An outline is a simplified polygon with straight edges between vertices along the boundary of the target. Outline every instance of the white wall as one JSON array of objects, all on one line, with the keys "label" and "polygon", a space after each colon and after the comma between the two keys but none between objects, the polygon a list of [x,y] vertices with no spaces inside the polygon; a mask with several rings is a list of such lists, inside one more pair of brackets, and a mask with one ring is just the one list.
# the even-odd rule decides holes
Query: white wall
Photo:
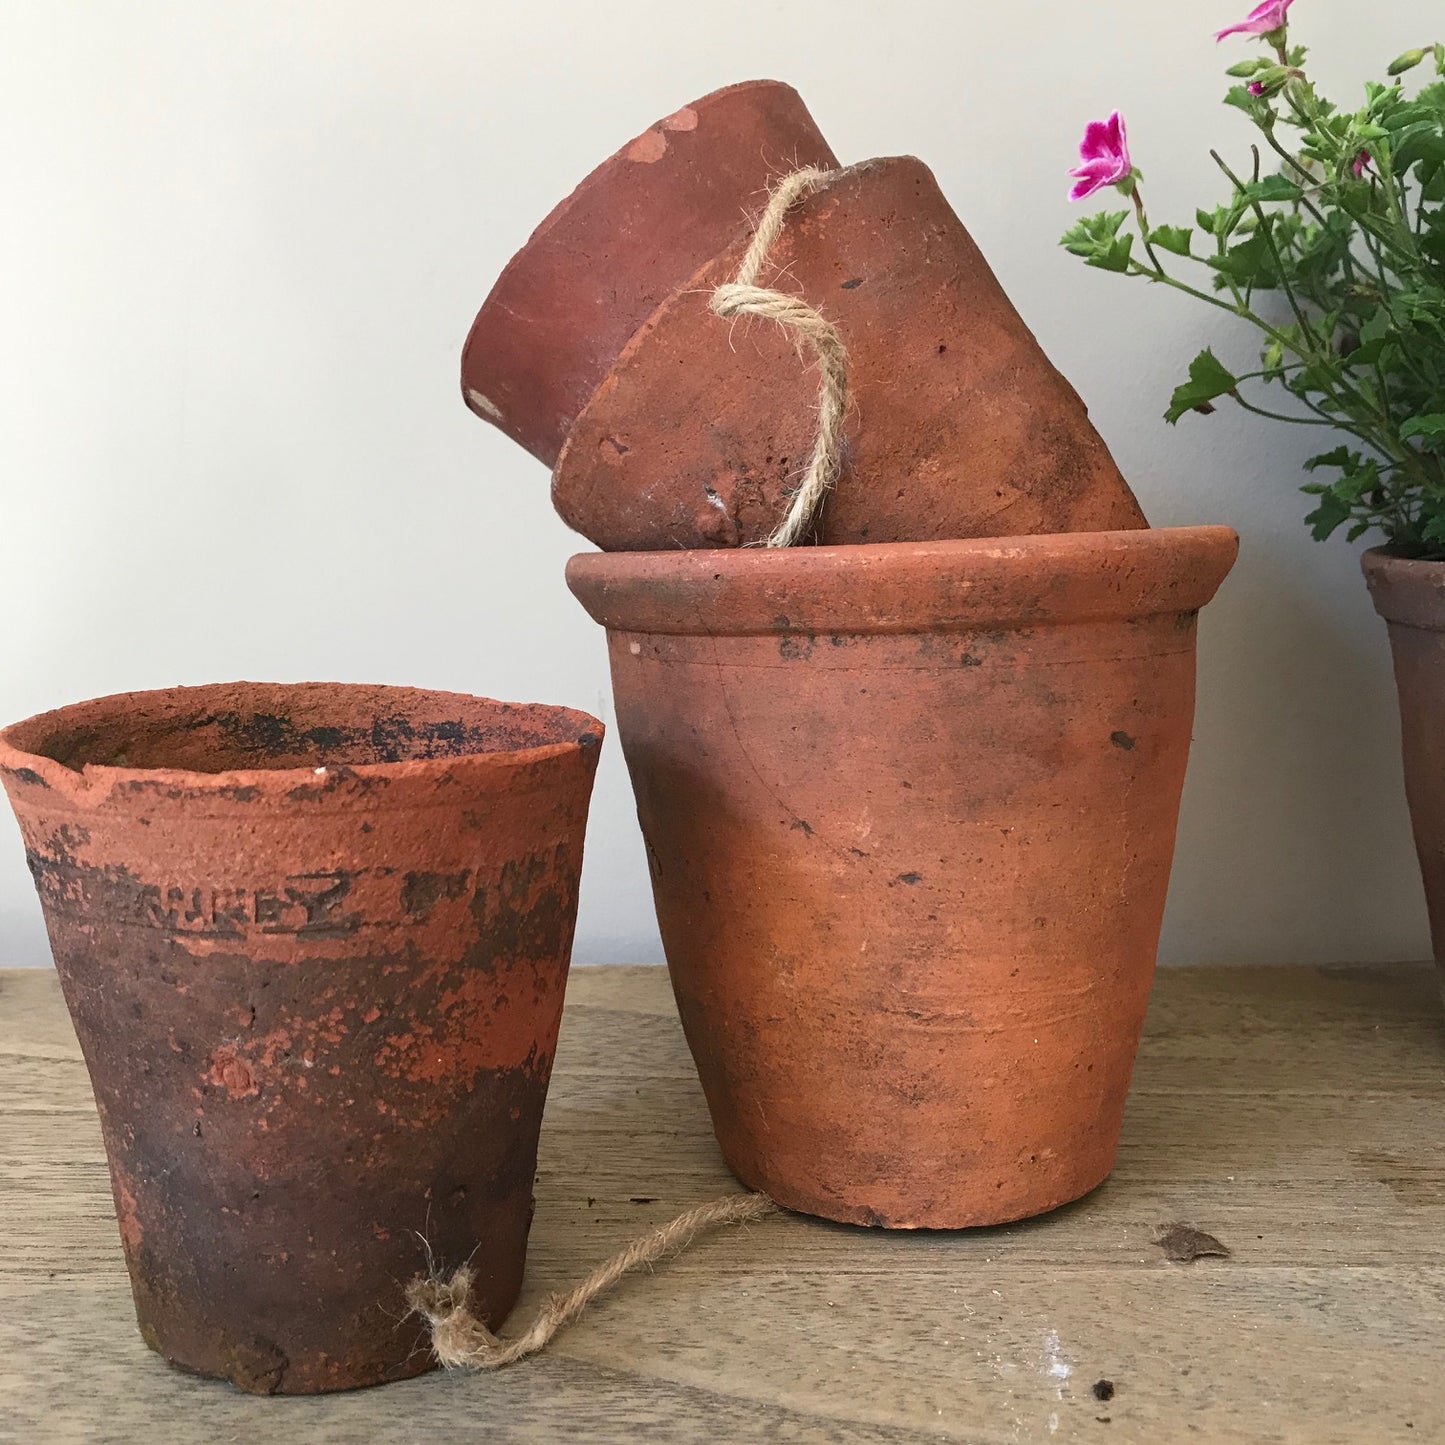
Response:
[{"label": "white wall", "polygon": [[[1247,0],[1161,5],[1155,0],[894,0],[526,0],[247,0],[4,0],[0,19],[0,715],[6,719],[111,690],[236,677],[380,679],[610,710],[602,638],[563,588],[562,564],[578,544],[551,512],[544,469],[465,411],[457,392],[458,352],[473,313],[504,262],[544,212],[613,147],[691,98],[730,80],[770,74],[796,83],[843,158],[914,151],[928,160],[1026,318],[1081,391],[1155,524],[1227,521],[1244,535],[1240,565],[1202,621],[1199,722],[1162,956],[1171,961],[1339,961],[1425,956],[1427,936],[1401,792],[1388,654],[1349,547],[1309,541],[1296,488],[1308,440],[1224,413],[1169,429],[1159,420],[1171,384],[1204,340],[1241,359],[1252,340],[1177,298],[1083,268],[1054,244],[1072,217],[1064,175],[1084,120],[1123,108],[1157,219],[1183,219],[1219,189],[1206,149],[1247,143],[1244,118],[1220,107],[1221,71],[1248,43],[1215,47],[1210,32],[1248,9]],[[579,961],[660,957],[626,776],[613,740],[599,777],[579,932]],[[1433,0],[1362,9],[1350,0],[1300,0],[1296,30],[1317,46],[1319,75],[1354,92],[1361,67],[1433,38]],[[0,820],[0,963],[44,962],[44,935],[9,815]]]}]

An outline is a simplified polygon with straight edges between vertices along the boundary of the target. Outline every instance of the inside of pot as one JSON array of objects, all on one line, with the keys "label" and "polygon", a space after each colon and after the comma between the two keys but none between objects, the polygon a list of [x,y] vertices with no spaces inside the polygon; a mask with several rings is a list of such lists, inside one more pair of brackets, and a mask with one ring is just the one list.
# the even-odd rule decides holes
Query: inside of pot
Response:
[{"label": "inside of pot", "polygon": [[187,688],[106,698],[42,715],[7,731],[7,742],[27,752],[42,755],[78,771],[89,765],[213,773],[237,770],[347,767],[520,750],[571,742],[601,741],[589,718],[565,708],[500,702],[458,694],[359,685],[323,684],[248,684]]}]

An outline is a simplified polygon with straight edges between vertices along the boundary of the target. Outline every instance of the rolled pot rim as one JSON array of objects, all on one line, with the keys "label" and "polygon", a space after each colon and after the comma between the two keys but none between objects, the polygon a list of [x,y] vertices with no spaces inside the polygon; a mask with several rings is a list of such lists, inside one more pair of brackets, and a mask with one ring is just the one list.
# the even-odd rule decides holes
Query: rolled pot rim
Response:
[{"label": "rolled pot rim", "polygon": [[[122,691],[46,710],[0,728],[0,777],[50,788],[70,800],[104,799],[120,784],[184,789],[188,793],[225,794],[238,788],[255,789],[262,794],[289,794],[300,786],[316,794],[318,777],[396,780],[441,777],[460,769],[505,771],[599,748],[606,732],[603,722],[580,710],[549,703],[510,703],[480,695],[394,684],[241,681]],[[203,703],[207,694],[233,697],[239,688],[302,696],[316,692],[382,695],[415,703],[423,699],[489,705],[505,709],[540,710],[576,723],[577,736],[563,741],[513,749],[503,748],[373,763],[237,768],[216,771],[87,763],[78,769],[16,743],[15,735],[38,725],[81,721],[90,711],[173,698],[179,707]]]},{"label": "rolled pot rim", "polygon": [[1064,624],[1198,610],[1212,598],[1237,557],[1238,535],[1228,526],[1183,527],[812,547],[581,553],[569,559],[567,585],[593,618],[612,630],[675,635],[771,635],[839,632],[901,634],[969,627]]},{"label": "rolled pot rim", "polygon": [[[705,105],[723,96],[764,88],[783,89],[797,95],[796,88],[787,82],[763,77],[759,77],[718,87],[685,103],[669,114],[655,119],[636,133],[595,166],[547,212],[502,269],[475,316],[464,343],[461,387],[464,399],[471,405],[466,380],[468,373],[466,361],[497,298],[506,294],[514,282],[535,264],[538,245],[567,214],[587,204],[602,181],[626,162],[629,151],[650,133],[685,111]],[[747,219],[739,215],[739,229]]]},{"label": "rolled pot rim", "polygon": [[1393,554],[1386,544],[1365,550],[1361,557],[1361,565],[1376,611],[1388,622],[1412,626],[1432,631],[1445,631],[1445,561],[1401,556]]},{"label": "rolled pot rim", "polygon": [[[619,146],[604,160],[593,167],[536,225],[526,241],[504,268],[493,288],[498,290],[503,279],[522,262],[533,242],[545,236],[563,215],[583,203],[604,174],[616,169],[619,163],[626,160],[628,152],[651,132],[683,112],[709,103],[724,96],[765,88],[786,90],[797,96],[797,88],[786,82],[764,76],[724,85],[686,102],[669,114],[656,118]],[[745,218],[739,217],[740,226]]]}]

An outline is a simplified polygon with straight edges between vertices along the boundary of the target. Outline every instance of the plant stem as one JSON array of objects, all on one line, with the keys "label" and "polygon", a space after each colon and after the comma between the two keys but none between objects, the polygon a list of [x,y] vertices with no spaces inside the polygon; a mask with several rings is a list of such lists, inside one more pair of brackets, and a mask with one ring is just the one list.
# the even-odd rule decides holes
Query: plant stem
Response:
[{"label": "plant stem", "polygon": [[1245,400],[1236,390],[1230,393],[1231,398],[1240,406],[1247,411],[1266,418],[1301,425],[1334,427],[1338,425],[1332,420],[1322,420],[1312,417],[1293,416],[1266,409]]}]

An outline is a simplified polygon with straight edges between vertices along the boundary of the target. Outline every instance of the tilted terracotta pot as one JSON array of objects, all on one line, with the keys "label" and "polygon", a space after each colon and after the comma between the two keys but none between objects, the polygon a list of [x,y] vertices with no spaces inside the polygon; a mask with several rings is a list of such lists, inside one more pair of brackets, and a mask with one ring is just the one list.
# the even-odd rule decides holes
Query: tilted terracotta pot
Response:
[{"label": "tilted terracotta pot", "polygon": [[1196,617],[1234,561],[1236,536],[1222,527],[832,548],[582,555],[569,563],[568,584],[608,635],[619,728],[633,781],[672,983],[723,1153],[738,1178],[792,1208],[847,1222],[899,1227],[981,1226],[1039,1213],[1084,1194],[1109,1174],[1152,977],[1193,717]]},{"label": "tilted terracotta pot", "polygon": [[259,1392],[306,1393],[372,1384],[418,1374],[434,1362],[420,1320],[406,1318],[403,1288],[432,1255],[441,1269],[473,1261],[484,1313],[499,1324],[519,1291],[531,1214],[535,1154],[568,968],[587,806],[603,729],[584,713],[399,688],[242,684],[116,696],[41,715],[0,732],[0,773],[20,822],[62,985],[92,1078],[142,1335],[172,1363]]},{"label": "tilted terracotta pot", "polygon": [[795,90],[776,81],[753,81],[714,91],[647,129],[592,173],[546,217],[504,271],[480,310],[463,350],[462,389],[468,406],[551,467],[570,426],[637,327],[667,295],[728,241],[764,203],[771,183],[802,165],[836,166],[836,160]]},{"label": "tilted terracotta pot", "polygon": [[[855,165],[792,207],[770,258],[774,267],[761,283],[802,297],[838,327],[849,355],[849,451],[819,533],[826,543],[884,542],[1143,527],[1146,520],[1075,391],[1047,359],[921,160],[904,156]],[[668,298],[637,333],[579,417],[556,467],[552,498],[565,521],[607,551],[744,546],[764,540],[781,521],[814,444],[819,373],[788,332],[768,321],[723,321],[708,308],[712,288],[734,278],[751,235],[742,234]]]},{"label": "tilted terracotta pot", "polygon": [[1435,957],[1445,970],[1445,563],[1393,557],[1382,547],[1365,552],[1362,564],[1375,607],[1388,624],[1399,701],[1405,786],[1425,891]]}]

